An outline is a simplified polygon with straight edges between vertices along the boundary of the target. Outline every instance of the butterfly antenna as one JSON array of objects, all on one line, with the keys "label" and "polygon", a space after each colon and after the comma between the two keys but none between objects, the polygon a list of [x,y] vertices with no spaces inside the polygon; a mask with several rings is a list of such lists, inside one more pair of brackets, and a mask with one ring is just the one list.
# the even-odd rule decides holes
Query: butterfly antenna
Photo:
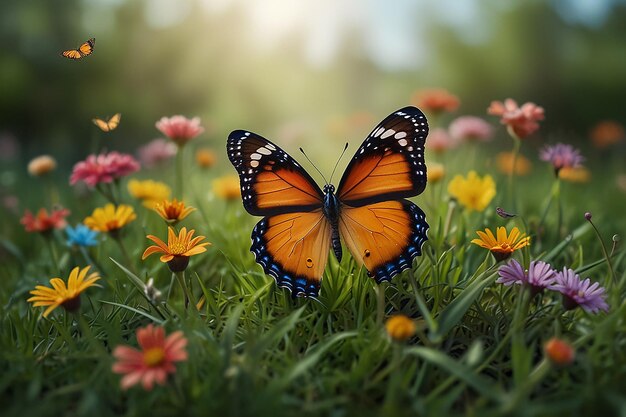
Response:
[{"label": "butterfly antenna", "polygon": [[328,182],[324,176],[314,163],[311,160],[302,148],[301,147],[299,148],[302,153],[309,162],[321,176],[324,181],[328,184]]},{"label": "butterfly antenna", "polygon": [[347,149],[349,144],[347,143],[346,143],[343,150],[334,167],[332,171],[330,179],[331,179],[332,182],[332,178],[337,168],[338,164],[344,155]]}]

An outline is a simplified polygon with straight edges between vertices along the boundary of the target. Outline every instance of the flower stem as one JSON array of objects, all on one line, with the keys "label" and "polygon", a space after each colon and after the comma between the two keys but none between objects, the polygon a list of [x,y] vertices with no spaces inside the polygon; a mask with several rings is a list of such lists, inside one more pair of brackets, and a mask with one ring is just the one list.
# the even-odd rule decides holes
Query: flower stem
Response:
[{"label": "flower stem", "polygon": [[184,145],[178,145],[176,160],[176,192],[180,200],[184,200],[183,177],[183,157]]},{"label": "flower stem", "polygon": [[588,220],[592,226],[594,230],[599,241],[600,241],[603,254],[607,262],[612,279],[613,286],[617,287],[617,278],[614,271],[608,251],[602,238],[599,231],[591,219]]},{"label": "flower stem", "polygon": [[378,326],[382,325],[384,316],[385,306],[385,289],[387,288],[382,285],[386,285],[382,283],[375,286],[375,290],[377,297],[376,322]]},{"label": "flower stem", "polygon": [[184,297],[184,303],[185,309],[187,309],[191,299],[192,299],[189,289],[186,283],[185,278],[184,271],[180,271],[182,272],[178,272],[174,273],[183,291]]},{"label": "flower stem", "polygon": [[509,173],[508,184],[511,206],[513,212],[517,212],[516,201],[516,196],[514,188],[514,177],[516,173],[516,168],[518,156],[521,145],[521,141],[513,131],[509,128],[509,132],[514,142],[512,154],[512,165],[511,170]]},{"label": "flower stem", "polygon": [[120,248],[122,255],[124,258],[124,260],[128,266],[129,270],[137,275],[134,269],[134,265],[125,246],[121,237],[117,236],[113,238],[118,244]]},{"label": "flower stem", "polygon": [[51,270],[55,273],[60,273],[60,266],[58,261],[58,257],[52,236],[44,236],[44,239],[49,250],[52,264],[52,266]]}]

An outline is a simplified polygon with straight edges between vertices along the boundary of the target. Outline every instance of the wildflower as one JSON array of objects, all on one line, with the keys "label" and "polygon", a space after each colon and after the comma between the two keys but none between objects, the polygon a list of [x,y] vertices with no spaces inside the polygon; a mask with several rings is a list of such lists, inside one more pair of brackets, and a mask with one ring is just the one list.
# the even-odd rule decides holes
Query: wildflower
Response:
[{"label": "wildflower", "polygon": [[186,350],[187,340],[181,331],[177,331],[166,337],[164,329],[150,324],[143,328],[138,329],[136,333],[140,350],[124,345],[119,345],[114,349],[113,354],[117,361],[112,368],[113,372],[125,375],[121,380],[121,389],[127,389],[140,382],[145,390],[151,390],[155,382],[161,385],[165,384],[167,376],[176,372],[175,363],[187,360],[188,356]]},{"label": "wildflower", "polygon": [[445,174],[445,170],[444,165],[437,163],[427,163],[427,178],[428,182],[435,183],[439,182],[443,178]]},{"label": "wildflower", "polygon": [[172,158],[177,152],[177,146],[172,142],[162,138],[158,138],[153,140],[147,144],[140,147],[137,152],[142,165],[148,168],[153,168]]},{"label": "wildflower", "polygon": [[413,96],[411,101],[418,107],[427,112],[435,113],[448,112],[453,112],[459,107],[460,101],[458,97],[450,93],[444,89],[425,89],[416,92]]},{"label": "wildflower", "polygon": [[115,235],[125,226],[137,218],[132,206],[122,204],[117,207],[110,203],[103,207],[97,208],[93,211],[92,215],[88,217],[84,220],[84,224],[94,230],[102,232],[108,232]]},{"label": "wildflower", "polygon": [[413,336],[416,332],[416,327],[414,321],[408,317],[400,314],[390,317],[385,324],[386,330],[388,334],[393,340],[398,341],[404,341],[408,339]]},{"label": "wildflower", "polygon": [[192,139],[204,132],[204,128],[200,124],[200,118],[196,117],[189,119],[181,115],[177,115],[169,118],[163,117],[158,121],[156,123],[156,128],[171,140],[180,146],[185,144]]},{"label": "wildflower", "polygon": [[488,141],[492,139],[493,135],[493,129],[491,125],[481,118],[473,116],[462,116],[452,121],[449,126],[449,132],[451,137],[458,141],[466,141],[470,142],[477,141]]},{"label": "wildflower", "polygon": [[425,146],[429,150],[438,154],[441,154],[448,150],[452,149],[458,146],[459,142],[451,137],[445,129],[439,128],[434,128],[430,133],[427,141]]},{"label": "wildflower", "polygon": [[96,271],[87,276],[90,266],[83,268],[75,267],[70,273],[67,284],[60,278],[53,278],[49,281],[53,288],[37,285],[34,290],[30,291],[33,296],[26,301],[32,302],[34,307],[47,306],[48,308],[43,312],[43,317],[47,317],[57,306],[62,306],[66,311],[73,312],[77,311],[80,307],[80,294],[88,288],[95,285],[95,282],[101,278]]},{"label": "wildflower", "polygon": [[31,160],[28,165],[27,169],[30,175],[35,176],[42,176],[51,172],[56,169],[57,163],[53,157],[49,155],[41,155]]},{"label": "wildflower", "polygon": [[544,109],[531,102],[528,102],[519,107],[515,100],[508,98],[503,102],[497,101],[493,101],[487,111],[491,115],[501,116],[501,123],[507,126],[510,133],[521,139],[526,137],[533,133],[539,129],[538,121],[544,120]]},{"label": "wildflower", "polygon": [[99,243],[97,239],[99,232],[92,230],[84,224],[79,224],[74,228],[68,226],[64,229],[68,237],[67,242],[68,246],[79,246],[84,247],[95,246]]},{"label": "wildflower", "polygon": [[198,149],[195,154],[195,157],[197,165],[202,168],[209,168],[215,165],[216,159],[217,159],[215,154],[212,150],[208,149]]},{"label": "wildflower", "polygon": [[145,180],[141,181],[134,179],[128,182],[128,192],[135,198],[141,200],[144,206],[149,208],[153,208],[160,202],[169,198],[171,193],[170,187],[165,183],[152,180]]},{"label": "wildflower", "polygon": [[45,208],[41,208],[35,217],[29,210],[26,210],[23,216],[20,220],[20,223],[24,225],[26,232],[32,232],[47,233],[52,231],[54,229],[63,229],[67,224],[65,218],[70,214],[69,210],[62,208],[52,209],[49,215],[48,212]]},{"label": "wildflower", "polygon": [[618,122],[610,120],[606,120],[600,122],[594,126],[590,133],[590,137],[594,145],[598,148],[604,148],[620,142],[626,137],[626,133],[623,126]]},{"label": "wildflower", "polygon": [[605,300],[606,296],[605,289],[596,282],[592,284],[589,278],[581,280],[579,275],[571,269],[564,267],[562,271],[556,273],[556,282],[550,289],[560,292],[563,297],[563,305],[566,310],[570,310],[579,307],[590,313],[596,313],[601,310],[608,311],[609,307]]},{"label": "wildflower", "polygon": [[490,250],[494,257],[498,262],[509,258],[513,252],[522,248],[530,244],[530,237],[525,237],[525,234],[520,232],[517,227],[513,227],[509,235],[507,237],[507,232],[505,227],[498,227],[496,232],[497,236],[494,236],[490,229],[485,229],[485,232],[480,231],[476,231],[480,239],[474,239],[470,242]]},{"label": "wildflower", "polygon": [[139,164],[131,155],[114,152],[104,153],[97,155],[93,154],[88,156],[86,160],[79,162],[74,166],[72,174],[70,178],[70,184],[73,185],[80,181],[85,182],[88,186],[93,187],[101,183],[110,183],[117,179],[121,178],[137,171],[141,168]]},{"label": "wildflower", "polygon": [[495,183],[493,179],[490,175],[486,175],[482,178],[473,170],[468,173],[466,178],[460,175],[455,176],[448,185],[448,191],[452,197],[456,198],[463,206],[470,210],[483,211],[489,204],[496,194]]},{"label": "wildflower", "polygon": [[515,170],[513,170],[513,161],[514,157],[512,152],[502,152],[497,155],[496,159],[496,163],[498,170],[504,174],[509,175],[513,173],[517,175],[522,176],[529,174],[531,170],[532,166],[531,162],[523,156],[518,154],[516,159],[515,166]]},{"label": "wildflower", "polygon": [[557,143],[557,145],[544,147],[540,152],[540,159],[547,162],[551,163],[557,176],[562,168],[576,168],[580,166],[584,159],[578,150],[569,144]]},{"label": "wildflower", "polygon": [[241,198],[240,184],[238,176],[234,175],[229,175],[213,180],[213,192],[219,197],[225,200],[230,201]]},{"label": "wildflower", "polygon": [[508,264],[501,266],[498,271],[499,277],[495,282],[508,286],[515,284],[528,286],[533,296],[543,291],[543,289],[551,287],[555,281],[555,272],[549,264],[541,261],[532,261],[529,266],[528,270],[525,270],[517,260],[511,260]]},{"label": "wildflower", "polygon": [[176,223],[181,220],[187,217],[192,211],[196,210],[195,208],[188,206],[186,207],[184,201],[179,201],[175,198],[172,200],[165,200],[155,205],[154,209],[166,222],[171,223]]},{"label": "wildflower", "polygon": [[199,243],[206,238],[202,236],[193,237],[195,230],[191,229],[188,233],[185,227],[182,228],[177,236],[172,228],[168,226],[168,242],[167,244],[157,237],[152,235],[146,237],[157,244],[147,248],[142,255],[142,260],[155,253],[164,253],[160,258],[160,262],[167,263],[172,272],[179,272],[183,271],[187,268],[189,261],[189,257],[205,252],[206,250],[205,246],[210,245],[210,242]]},{"label": "wildflower", "polygon": [[544,351],[546,356],[553,363],[557,365],[564,366],[571,364],[575,358],[575,351],[572,345],[565,341],[558,338],[554,337],[544,344]]},{"label": "wildflower", "polygon": [[560,169],[558,174],[559,178],[565,181],[576,183],[584,183],[589,182],[591,175],[590,171],[584,167],[580,167],[574,168],[567,167]]}]

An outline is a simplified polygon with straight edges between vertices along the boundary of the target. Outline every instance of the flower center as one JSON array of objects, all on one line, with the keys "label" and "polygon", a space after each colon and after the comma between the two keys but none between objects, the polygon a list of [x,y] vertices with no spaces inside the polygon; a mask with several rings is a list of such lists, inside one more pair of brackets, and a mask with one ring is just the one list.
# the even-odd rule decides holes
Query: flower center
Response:
[{"label": "flower center", "polygon": [[170,245],[169,250],[170,254],[175,255],[180,255],[186,252],[187,249],[185,245],[181,242],[175,242],[171,244]]},{"label": "flower center", "polygon": [[145,365],[149,367],[155,367],[163,363],[165,356],[165,350],[161,347],[152,347],[154,348],[147,349],[144,353],[143,360]]},{"label": "flower center", "polygon": [[116,230],[116,229],[120,228],[119,225],[118,221],[115,219],[113,220],[111,220],[105,223],[105,226],[108,231]]}]

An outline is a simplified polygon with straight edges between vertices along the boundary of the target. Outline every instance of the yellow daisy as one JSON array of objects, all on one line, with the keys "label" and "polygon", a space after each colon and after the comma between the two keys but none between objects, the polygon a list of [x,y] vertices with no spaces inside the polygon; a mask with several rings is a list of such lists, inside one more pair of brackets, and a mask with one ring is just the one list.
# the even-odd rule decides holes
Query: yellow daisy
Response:
[{"label": "yellow daisy", "polygon": [[487,207],[496,194],[495,183],[493,179],[490,175],[486,175],[482,178],[473,170],[468,173],[466,178],[460,175],[455,176],[448,185],[448,191],[450,195],[458,200],[458,202],[471,211],[471,210],[482,211]]},{"label": "yellow daisy", "polygon": [[432,183],[436,183],[443,179],[445,174],[445,170],[444,165],[435,162],[427,163],[427,178],[428,182]]},{"label": "yellow daisy", "polygon": [[141,200],[144,206],[149,208],[153,208],[160,202],[169,198],[171,194],[171,189],[166,183],[150,180],[145,180],[141,181],[134,179],[128,182],[128,192],[135,198]]},{"label": "yellow daisy", "polygon": [[209,149],[203,148],[205,149],[198,149],[195,154],[196,162],[199,167],[204,168],[209,168],[215,165],[217,158],[215,152]]},{"label": "yellow daisy", "polygon": [[234,175],[228,175],[215,179],[212,184],[213,186],[213,192],[219,197],[225,200],[230,201],[238,199],[241,199],[240,183],[238,176]]},{"label": "yellow daisy", "polygon": [[498,262],[509,258],[513,252],[526,246],[530,245],[530,237],[526,237],[517,227],[513,227],[509,235],[507,237],[507,232],[505,227],[498,227],[496,232],[497,236],[494,236],[490,229],[485,229],[485,232],[477,231],[476,232],[480,238],[478,239],[474,239],[470,242],[490,250],[494,257]]},{"label": "yellow daisy", "polygon": [[43,312],[43,317],[47,317],[53,310],[59,306],[70,312],[76,312],[80,307],[80,294],[88,288],[92,286],[98,286],[94,283],[101,278],[97,272],[92,273],[87,276],[90,266],[81,269],[76,266],[70,273],[67,284],[60,278],[53,278],[49,281],[53,288],[37,285],[34,290],[30,291],[33,296],[26,301],[32,302],[34,307],[47,306],[48,308]]},{"label": "yellow daisy", "polygon": [[388,334],[393,340],[398,341],[404,341],[408,339],[413,336],[416,332],[416,326],[414,321],[405,315],[400,314],[391,317],[386,321],[385,326],[386,330]]},{"label": "yellow daisy", "polygon": [[115,233],[132,221],[136,219],[136,215],[132,206],[122,204],[117,207],[110,203],[103,207],[97,208],[93,211],[92,215],[86,218],[83,223],[93,230],[104,232]]},{"label": "yellow daisy", "polygon": [[167,263],[172,272],[180,272],[185,270],[188,265],[189,257],[195,255],[205,252],[206,250],[205,246],[210,245],[210,242],[199,243],[206,238],[202,236],[193,237],[195,230],[191,229],[188,233],[185,227],[182,228],[177,236],[173,228],[168,227],[168,240],[167,244],[157,237],[149,234],[147,238],[153,241],[156,245],[149,246],[144,252],[142,256],[142,260],[155,253],[160,253],[164,254],[160,258],[160,262]]},{"label": "yellow daisy", "polygon": [[172,200],[164,200],[156,205],[154,209],[166,222],[171,223],[176,223],[181,220],[187,217],[192,211],[197,210],[193,207],[189,206],[186,207],[184,201],[179,201],[175,198]]}]

